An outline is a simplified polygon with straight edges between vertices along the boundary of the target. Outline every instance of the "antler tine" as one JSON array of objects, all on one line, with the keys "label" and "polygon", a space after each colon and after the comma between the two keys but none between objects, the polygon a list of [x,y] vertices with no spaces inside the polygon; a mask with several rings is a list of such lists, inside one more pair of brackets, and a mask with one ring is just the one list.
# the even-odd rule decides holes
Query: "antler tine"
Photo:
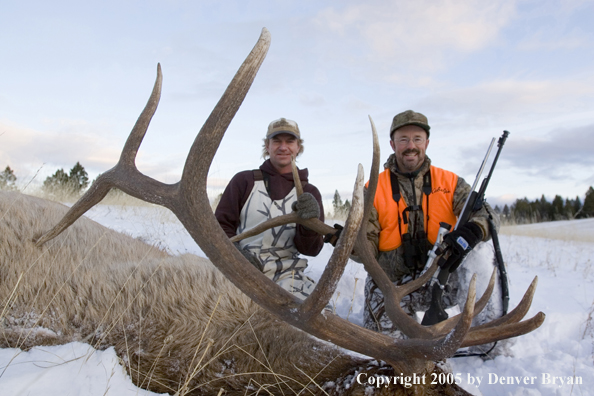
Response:
[{"label": "antler tine", "polygon": [[466,347],[491,343],[497,341],[519,336],[529,333],[541,326],[547,316],[542,312],[538,312],[535,316],[528,320],[516,323],[509,323],[490,328],[472,329],[467,335],[460,347]]},{"label": "antler tine", "polygon": [[[238,71],[199,132],[191,148],[183,170],[181,187],[185,194],[191,194],[195,191],[206,190],[206,184],[207,174],[215,154],[228,127],[243,101],[266,55],[270,45],[270,32],[264,27],[258,41]],[[205,193],[202,199],[208,200]]]},{"label": "antler tine", "polygon": [[473,330],[482,330],[486,328],[490,328],[512,323],[518,322],[525,317],[531,305],[538,281],[538,277],[535,277],[526,291],[523,297],[518,305],[510,312],[502,317],[480,326],[476,326]]},{"label": "antler tine", "polygon": [[299,217],[296,212],[272,218],[240,234],[230,238],[230,242],[235,242],[260,234],[268,229],[287,224],[296,223],[303,225],[323,235],[336,232],[336,229],[324,223],[317,218],[305,219]]},{"label": "antler tine", "polygon": [[427,339],[420,339],[420,338],[405,340],[402,347],[407,355],[417,357],[424,356],[426,360],[434,361],[442,359],[446,357],[451,357],[460,347],[467,334],[472,322],[476,293],[475,287],[476,281],[476,274],[470,282],[469,289],[464,309],[458,322],[454,328],[447,334],[437,336]]},{"label": "antler tine", "polygon": [[476,297],[476,273],[471,280],[465,306],[458,322],[452,332],[445,336],[449,347],[451,347],[449,356],[452,356],[462,343],[471,327],[473,316],[474,318],[474,309]]},{"label": "antler tine", "polygon": [[157,65],[157,77],[150,97],[145,107],[134,126],[125,144],[120,157],[119,163],[124,163],[135,168],[135,159],[139,148],[148,129],[149,124],[157,109],[160,99],[162,87],[162,72],[160,62]]},{"label": "antler tine", "polygon": [[[162,86],[162,75],[160,63],[158,64],[156,81],[148,101],[131,132],[116,166],[99,176],[83,196],[72,206],[59,223],[36,240],[36,246],[40,246],[57,236],[72,224],[81,216],[105,197],[111,188],[115,186],[132,195],[165,206],[162,198],[171,195],[171,187],[143,175],[136,169],[135,164],[136,154],[158,105]],[[133,185],[128,183],[129,179],[134,179],[141,184],[151,186],[147,190],[157,193],[153,196],[146,197],[142,196]]]},{"label": "antler tine", "polygon": [[[422,326],[411,318],[401,309],[400,304],[401,296],[397,294],[394,286],[383,269],[379,265],[370,246],[370,242],[367,239],[367,226],[373,205],[379,177],[380,152],[379,141],[376,128],[373,119],[369,115],[373,139],[373,156],[371,169],[365,197],[364,219],[356,241],[355,252],[363,263],[366,270],[373,279],[384,295],[386,312],[391,321],[398,325],[399,329],[406,335],[411,338],[423,338],[427,339],[433,336],[429,330]],[[422,285],[414,283],[414,290]]]},{"label": "antler tine", "polygon": [[372,154],[372,165],[371,165],[369,182],[367,188],[367,193],[365,198],[364,211],[364,222],[359,233],[367,238],[367,225],[373,204],[379,178],[380,156],[381,154],[378,136],[375,124],[371,116],[369,114],[368,116],[371,125],[373,149]]},{"label": "antler tine", "polygon": [[[494,268],[489,282],[486,289],[481,297],[476,303],[474,309],[474,316],[478,315],[486,306],[491,296],[494,289],[496,278],[497,272],[497,268]],[[456,324],[459,319],[460,314],[459,314],[440,322],[430,326],[431,330],[434,334],[444,334],[450,331]],[[472,331],[477,327],[472,327],[470,331]]]},{"label": "antler tine", "polygon": [[303,194],[303,189],[296,164],[296,161],[294,156],[292,154],[291,159],[291,163],[293,178],[297,194],[297,198]]},{"label": "antler tine", "polygon": [[333,294],[342,275],[349,257],[352,252],[353,248],[363,217],[363,192],[364,182],[363,167],[359,163],[357,177],[352,198],[352,204],[345,225],[344,229],[339,238],[329,261],[319,281],[311,295],[307,298],[300,308],[300,312],[304,320],[308,320],[311,316],[320,312],[328,303]]}]

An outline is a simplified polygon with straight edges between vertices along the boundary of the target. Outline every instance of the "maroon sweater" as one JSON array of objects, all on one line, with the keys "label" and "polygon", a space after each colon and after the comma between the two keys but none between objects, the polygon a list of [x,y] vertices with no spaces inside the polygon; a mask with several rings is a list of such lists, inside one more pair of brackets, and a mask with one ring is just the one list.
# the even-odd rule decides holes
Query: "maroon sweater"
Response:
[{"label": "maroon sweater", "polygon": [[[215,211],[215,216],[228,237],[234,237],[240,222],[240,213],[254,186],[254,176],[252,170],[236,173],[227,186]],[[270,198],[275,201],[283,198],[294,188],[293,173],[280,174],[267,159],[260,167],[261,171],[267,173],[270,177],[269,187]],[[321,250],[323,246],[323,236],[301,225],[297,225],[294,240],[297,250],[302,254],[315,257]],[[324,211],[320,193],[316,187],[308,183],[308,169],[299,170],[299,175],[302,182],[304,191],[312,194],[316,199],[320,207],[320,220],[324,222]]]}]

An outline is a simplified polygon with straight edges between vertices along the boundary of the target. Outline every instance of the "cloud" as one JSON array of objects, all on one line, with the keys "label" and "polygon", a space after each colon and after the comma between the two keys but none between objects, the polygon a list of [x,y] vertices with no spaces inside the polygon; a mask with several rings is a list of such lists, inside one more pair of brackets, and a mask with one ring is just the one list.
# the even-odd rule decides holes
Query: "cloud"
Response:
[{"label": "cloud", "polygon": [[[527,137],[521,137],[507,140],[501,159],[513,168],[523,173],[544,179],[553,180],[584,180],[582,175],[594,167],[594,156],[592,156],[592,147],[594,147],[594,124],[572,128],[560,128],[551,131],[541,138]],[[461,154],[470,163],[479,163],[480,150],[466,149]],[[491,157],[495,157],[492,152]]]},{"label": "cloud", "polygon": [[[48,131],[39,131],[10,124],[0,121],[0,164],[5,163],[11,165],[17,174],[21,172],[28,174],[39,168],[43,164],[48,164],[47,168],[55,166],[70,169],[78,160],[86,169],[105,170],[117,162],[120,152],[106,134],[102,134],[100,128],[92,127],[83,121],[65,120],[59,120],[59,126]],[[46,169],[47,173],[53,173],[54,169]]]},{"label": "cloud", "polygon": [[[514,125],[519,126],[557,118],[561,118],[565,115],[580,112],[590,112],[592,101],[594,97],[594,74],[578,79],[572,77],[571,79],[537,80],[505,79],[488,81],[474,86],[439,91],[419,100],[414,106],[430,114],[439,114],[443,116],[437,121],[441,128],[450,127],[455,130],[462,131],[481,129],[494,123],[498,125]],[[448,119],[446,114],[456,114],[456,119]]]},{"label": "cloud", "polygon": [[493,2],[475,1],[466,1],[462,2],[425,0],[412,2],[388,2],[379,0],[349,5],[341,9],[327,8],[321,11],[316,18],[317,25],[323,26],[342,37],[348,35],[350,43],[352,37],[361,37],[365,47],[370,49],[372,58],[384,62],[397,62],[398,66],[406,65],[410,68],[432,70],[441,68],[443,60],[455,53],[465,53],[480,50],[496,41],[501,31],[514,18],[516,6],[514,0]]}]

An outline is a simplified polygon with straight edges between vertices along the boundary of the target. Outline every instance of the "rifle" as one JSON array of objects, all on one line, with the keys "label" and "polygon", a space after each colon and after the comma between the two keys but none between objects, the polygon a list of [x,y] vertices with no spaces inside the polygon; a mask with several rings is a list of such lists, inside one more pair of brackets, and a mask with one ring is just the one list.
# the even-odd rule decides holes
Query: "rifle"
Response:
[{"label": "rifle", "polygon": [[[487,161],[490,155],[495,139],[493,138],[473,184],[472,188],[456,224],[454,230],[465,224],[473,213],[481,209],[485,200],[485,192],[504,144],[509,135],[509,131],[504,131],[502,136],[498,139],[498,149],[490,170],[488,176],[483,180],[478,192],[474,191],[479,181]],[[439,260],[440,267],[439,271],[432,279],[432,298],[430,308],[426,311],[421,324],[424,325],[432,325],[440,322],[448,318],[448,314],[445,312],[442,299],[450,274],[455,269],[444,267],[448,259],[442,255]],[[436,255],[443,254],[444,249],[440,247],[436,250],[436,246],[442,242],[438,238],[432,252],[436,252]],[[435,256],[430,255],[426,267],[430,266]],[[502,261],[497,257],[501,268]],[[491,226],[491,231],[495,228]],[[496,249],[498,248],[498,243]]]}]

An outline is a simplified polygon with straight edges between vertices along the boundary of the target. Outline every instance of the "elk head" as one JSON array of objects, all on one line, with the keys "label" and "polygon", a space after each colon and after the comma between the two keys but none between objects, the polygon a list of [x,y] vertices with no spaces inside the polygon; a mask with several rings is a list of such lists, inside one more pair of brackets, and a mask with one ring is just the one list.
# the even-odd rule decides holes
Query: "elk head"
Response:
[{"label": "elk head", "polygon": [[[379,171],[379,146],[374,124],[371,120],[374,143],[374,156],[367,196],[363,198],[363,173],[360,165],[355,184],[351,209],[343,231],[330,260],[313,293],[306,300],[301,301],[266,277],[247,261],[234,247],[218,224],[210,208],[206,187],[208,170],[225,131],[242,103],[269,48],[271,34],[264,28],[259,40],[240,68],[203,126],[190,149],[180,181],[174,184],[164,184],[139,172],[135,165],[136,154],[159,102],[162,80],[161,67],[157,66],[157,77],[150,99],[131,132],[118,162],[113,168],[102,174],[57,225],[38,239],[38,246],[57,236],[90,208],[102,200],[111,188],[117,188],[128,194],[145,201],[167,207],[174,213],[208,257],[227,278],[255,302],[282,320],[318,338],[388,363],[401,373],[425,372],[433,368],[433,362],[452,356],[461,347],[484,344],[524,334],[537,328],[544,321],[544,313],[539,313],[531,319],[521,322],[530,306],[536,283],[536,278],[518,307],[500,319],[482,326],[471,328],[472,317],[486,305],[493,287],[494,277],[482,298],[475,304],[474,279],[471,284],[463,313],[431,327],[421,326],[402,311],[399,303],[401,298],[426,283],[436,270],[436,265],[415,281],[400,287],[394,287],[375,259],[366,241],[366,220],[373,202]],[[366,269],[384,294],[389,317],[409,339],[399,340],[360,327],[324,310],[334,292],[353,248],[363,261]],[[252,231],[256,233],[274,225],[298,222],[324,234],[335,230],[316,219],[303,220],[291,214],[274,219]]]}]

